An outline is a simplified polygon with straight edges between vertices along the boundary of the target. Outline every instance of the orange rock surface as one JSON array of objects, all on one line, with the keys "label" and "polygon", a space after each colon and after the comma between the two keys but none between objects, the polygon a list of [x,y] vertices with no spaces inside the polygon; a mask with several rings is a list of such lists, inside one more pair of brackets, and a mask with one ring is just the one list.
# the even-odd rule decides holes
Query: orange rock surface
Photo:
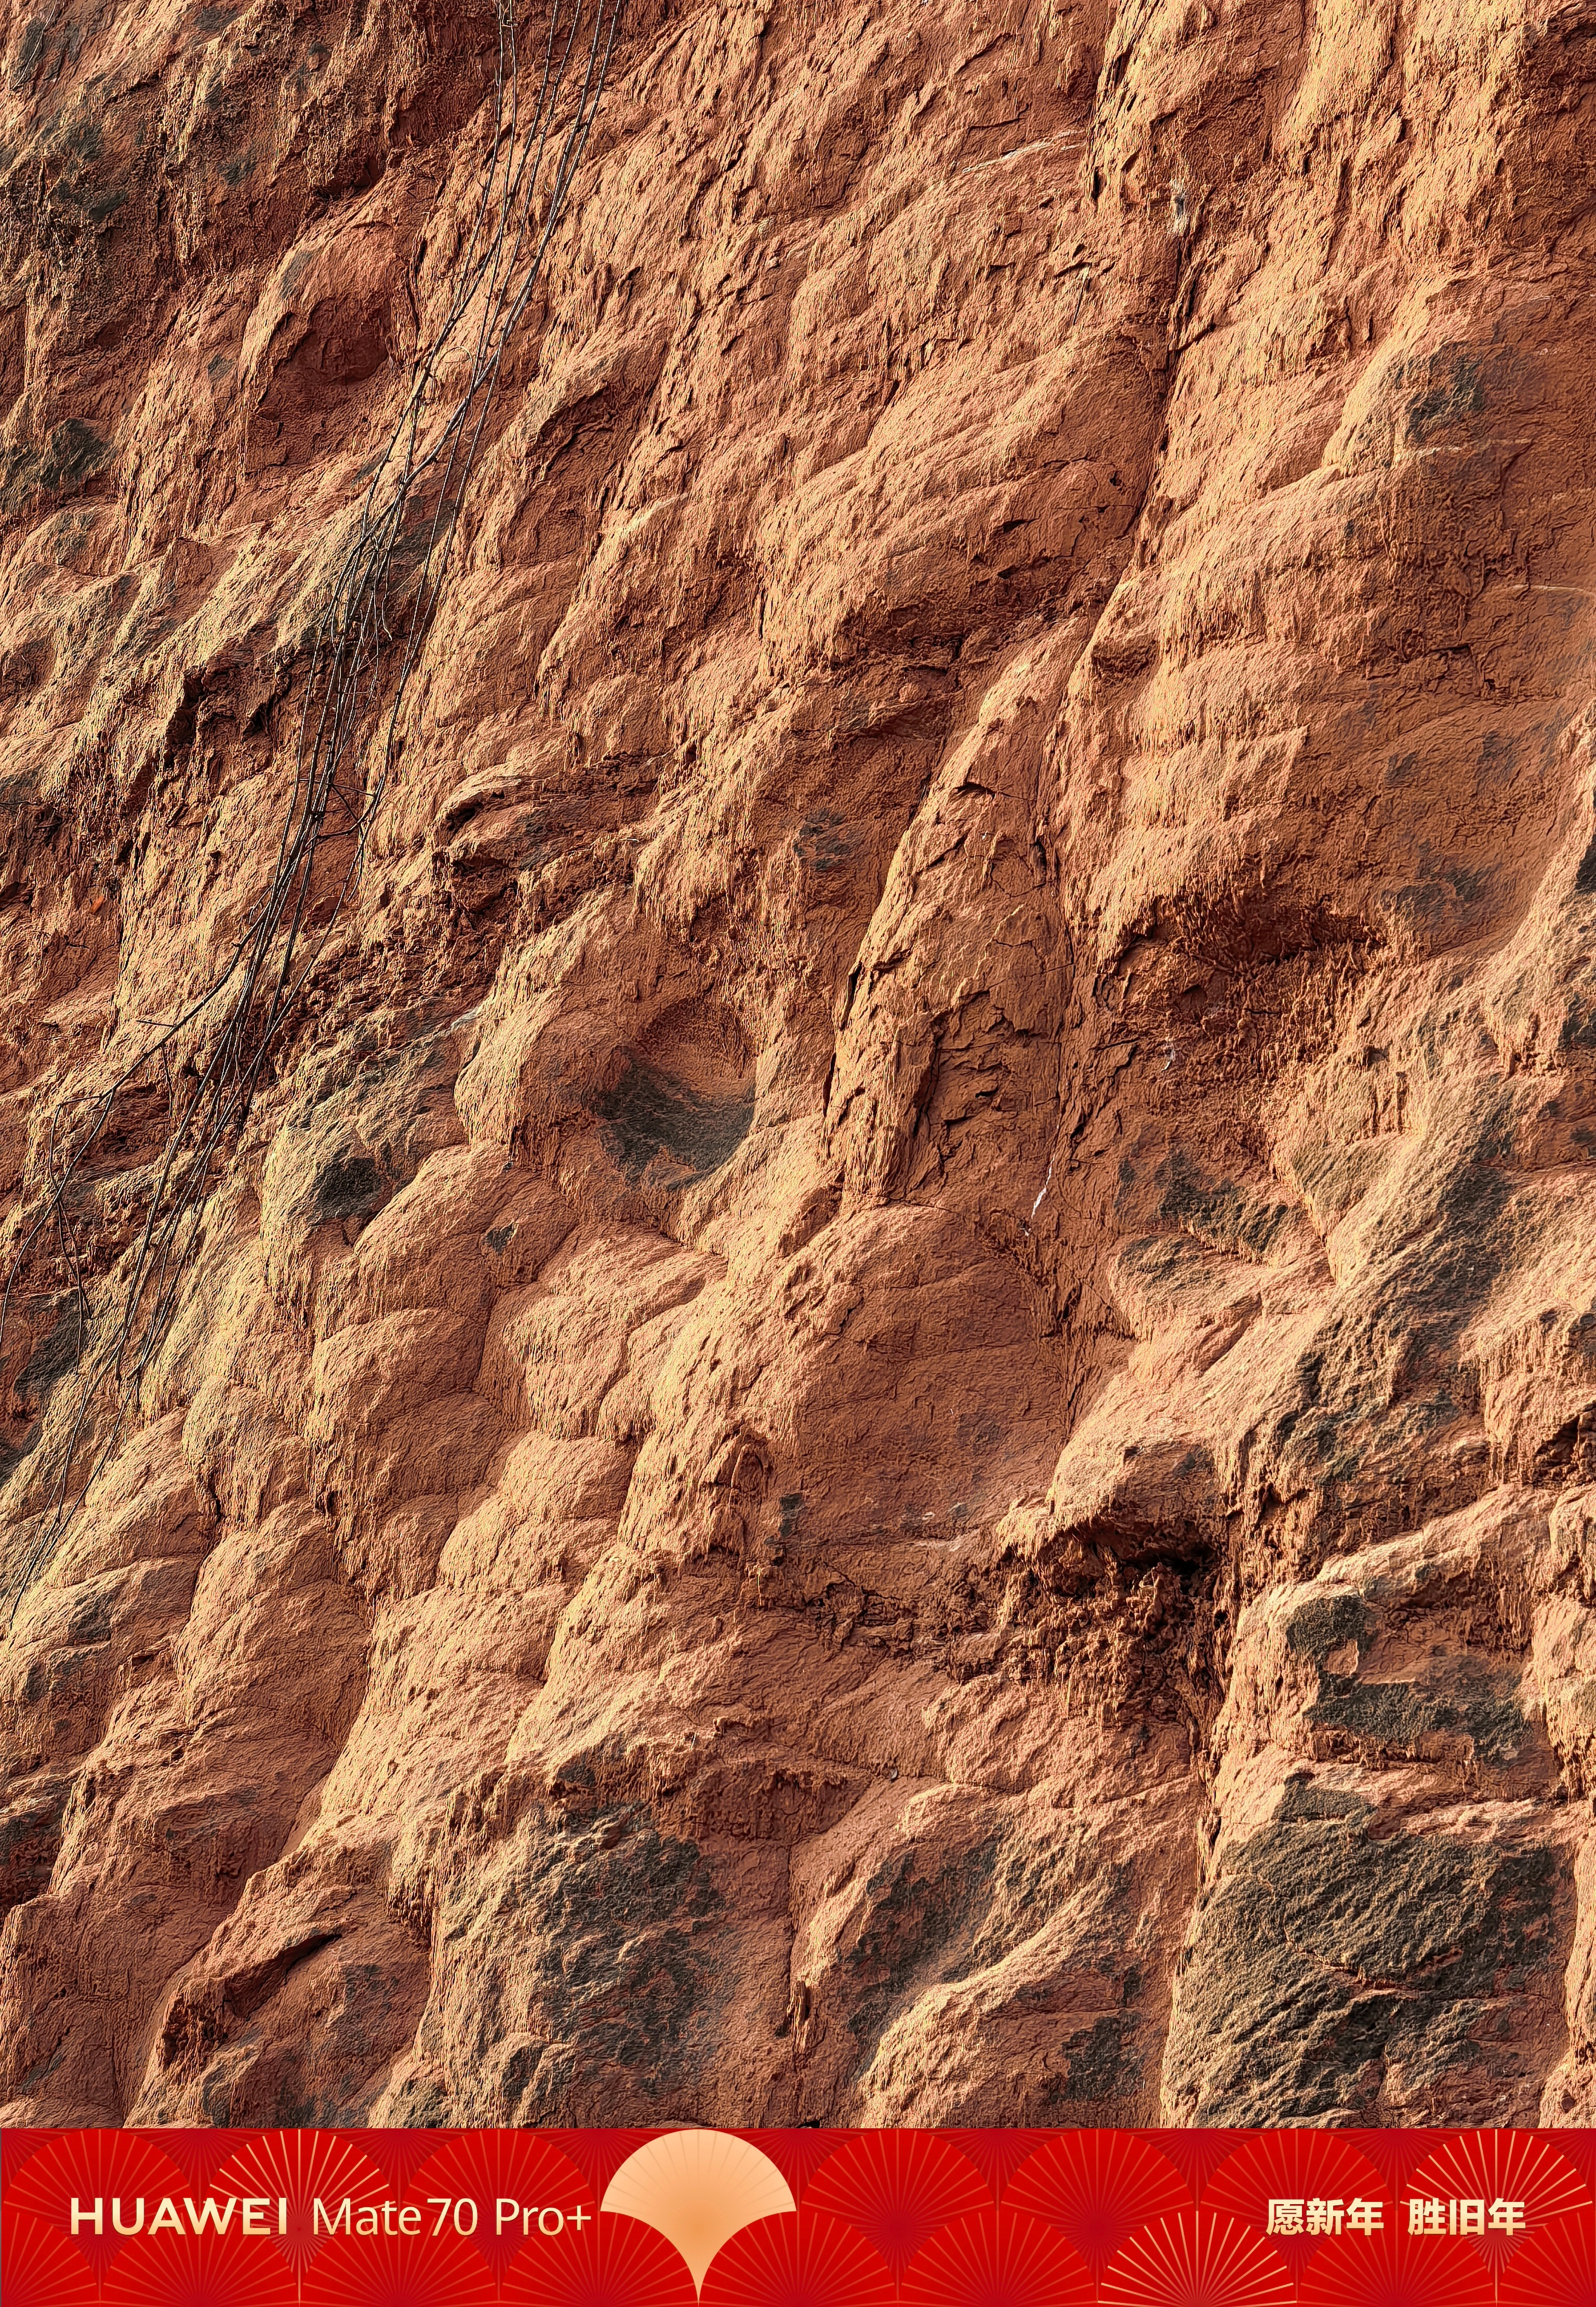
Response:
[{"label": "orange rock surface", "polygon": [[[88,1494],[21,1598],[0,1654],[0,2120],[54,2123],[1506,2123],[1596,2121],[1596,720],[1591,684],[1596,12],[1590,0],[887,0],[629,5],[595,133],[503,377],[364,867],[213,1193],[175,1316]],[[70,0],[6,8],[0,256],[0,1188],[13,1258],[99,1094],[219,968],[267,883],[292,782],[306,631],[448,288],[482,173],[495,18],[485,0]],[[13,1575],[44,1528],[81,1351],[73,1271],[107,1304],[166,1137],[171,1083],[135,1079],[67,1193],[71,1229],[22,1258],[5,1320],[3,1524]]]}]

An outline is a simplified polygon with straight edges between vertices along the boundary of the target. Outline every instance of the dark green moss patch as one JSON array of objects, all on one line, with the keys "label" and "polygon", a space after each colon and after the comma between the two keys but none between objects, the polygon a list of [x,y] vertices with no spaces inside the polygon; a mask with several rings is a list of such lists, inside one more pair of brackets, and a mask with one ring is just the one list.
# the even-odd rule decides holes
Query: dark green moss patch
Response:
[{"label": "dark green moss patch", "polygon": [[79,489],[110,461],[111,447],[81,419],[69,418],[55,428],[43,448],[30,450],[14,449],[7,452],[0,471],[0,510],[14,510],[43,495]]},{"label": "dark green moss patch", "polygon": [[1064,2071],[1057,2096],[1065,2102],[1087,2103],[1129,2097],[1142,2086],[1146,2063],[1133,2039],[1143,2022],[1136,2013],[1116,2012],[1101,2015],[1090,2026],[1067,2034],[1061,2045]]},{"label": "dark green moss patch", "polygon": [[605,1125],[603,1134],[606,1152],[632,1186],[656,1163],[661,1181],[674,1188],[710,1174],[729,1161],[751,1126],[754,1107],[753,1090],[726,1098],[701,1097],[668,1075],[630,1059],[618,1085],[597,1102],[596,1109]]},{"label": "dark green moss patch", "polygon": [[316,1218],[322,1222],[369,1217],[382,1206],[387,1195],[375,1162],[368,1156],[344,1154],[329,1162],[318,1174],[314,1205]]},{"label": "dark green moss patch", "polygon": [[529,2123],[600,2121],[614,2108],[616,2090],[654,2105],[690,2081],[696,2020],[725,1992],[724,1968],[715,1957],[722,1905],[707,1861],[696,1843],[663,1835],[646,1809],[622,1804],[576,1822],[541,1808],[525,1821],[517,1850],[494,1872],[493,1904],[486,1908],[468,1892],[441,1916],[443,1960],[459,1978],[483,2065],[469,2080],[474,2103],[462,2119]]},{"label": "dark green moss patch", "polygon": [[[1337,1820],[1304,1816],[1300,1793],[1271,1826],[1237,1851],[1204,1913],[1181,1985],[1165,2061],[1175,2119],[1201,2124],[1361,2123],[1396,2120],[1511,2121],[1536,2057],[1531,1999],[1559,2001],[1569,1888],[1562,1856],[1547,1848],[1466,1843],[1441,1833],[1372,1836],[1362,1806]],[[1406,2113],[1386,2113],[1386,2077],[1398,2075]],[[1415,2106],[1415,2089],[1439,2095]]]},{"label": "dark green moss patch", "polygon": [[1434,1753],[1437,1744],[1467,1740],[1477,1760],[1506,1764],[1517,1758],[1525,1724],[1517,1699],[1517,1677],[1511,1672],[1489,1669],[1466,1658],[1447,1660],[1448,1687],[1436,1688],[1420,1683],[1362,1681],[1353,1677],[1329,1675],[1306,1720],[1314,1726],[1343,1732],[1359,1745],[1377,1749],[1383,1754],[1414,1759]]},{"label": "dark green moss patch", "polygon": [[848,2025],[855,2038],[872,2048],[897,2007],[939,1978],[959,1975],[967,1967],[970,1947],[988,1908],[999,1853],[995,1835],[950,1862],[922,1874],[916,1848],[900,1850],[880,1866],[867,1886],[872,1903],[867,1923],[842,1963],[853,1994]]},{"label": "dark green moss patch", "polygon": [[1286,1635],[1289,1649],[1322,1664],[1327,1655],[1349,1641],[1366,1648],[1374,1622],[1362,1599],[1352,1591],[1312,1598],[1294,1612],[1287,1625]]},{"label": "dark green moss patch", "polygon": [[1263,1205],[1248,1198],[1233,1181],[1203,1182],[1184,1155],[1173,1154],[1157,1174],[1163,1190],[1158,1216],[1198,1237],[1214,1248],[1257,1262],[1266,1259],[1294,1226],[1297,1214],[1289,1204]]}]

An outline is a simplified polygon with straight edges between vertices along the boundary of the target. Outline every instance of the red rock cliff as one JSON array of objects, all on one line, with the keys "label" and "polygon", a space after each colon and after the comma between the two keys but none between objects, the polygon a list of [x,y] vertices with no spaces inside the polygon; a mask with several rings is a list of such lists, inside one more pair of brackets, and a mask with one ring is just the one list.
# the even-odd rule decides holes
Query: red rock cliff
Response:
[{"label": "red rock cliff", "polygon": [[359,871],[335,916],[377,745],[352,759],[307,902],[322,946],[238,1131],[218,1146],[167,1320],[124,1389],[88,1386],[208,1025],[154,1042],[219,973],[268,890],[294,786],[312,627],[457,277],[489,152],[496,21],[485,0],[34,0],[4,8],[0,611],[0,1187],[8,1213],[3,1514],[17,1609],[1,1655],[4,2119],[50,2123],[1519,2123],[1596,2120],[1591,1791],[1596,1785],[1596,714],[1592,710],[1593,0],[627,2],[596,122],[503,369]]}]

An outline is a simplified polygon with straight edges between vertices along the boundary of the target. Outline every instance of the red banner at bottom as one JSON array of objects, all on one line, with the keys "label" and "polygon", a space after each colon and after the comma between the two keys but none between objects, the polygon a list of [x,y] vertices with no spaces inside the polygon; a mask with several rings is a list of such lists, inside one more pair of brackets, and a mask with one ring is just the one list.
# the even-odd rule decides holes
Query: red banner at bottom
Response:
[{"label": "red banner at bottom", "polygon": [[0,2268],[6,2307],[1596,2307],[1596,2134],[1579,2131],[15,2131],[0,2139]]}]

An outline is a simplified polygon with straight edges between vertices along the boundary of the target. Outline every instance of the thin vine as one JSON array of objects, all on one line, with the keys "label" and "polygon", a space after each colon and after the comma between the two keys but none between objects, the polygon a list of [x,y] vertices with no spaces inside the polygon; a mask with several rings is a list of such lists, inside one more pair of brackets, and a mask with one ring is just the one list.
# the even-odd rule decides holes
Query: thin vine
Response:
[{"label": "thin vine", "polygon": [[[360,870],[390,774],[399,715],[442,594],[465,497],[510,344],[542,270],[589,140],[620,26],[624,0],[552,0],[534,101],[525,120],[514,0],[496,0],[498,43],[490,150],[481,195],[457,267],[447,315],[416,363],[404,409],[378,462],[313,633],[296,739],[295,771],[272,876],[222,971],[99,1095],[75,1145],[62,1145],[59,1113],[53,1117],[45,1154],[46,1197],[18,1245],[0,1299],[0,1354],[19,1282],[36,1247],[51,1239],[69,1275],[77,1325],[78,1399],[62,1439],[42,1528],[7,1583],[10,1617],[60,1543],[87,1490],[115,1453],[124,1418],[167,1331],[200,1239],[204,1210]],[[169,1092],[173,1046],[196,1032],[202,1042],[193,1086],[172,1102],[170,1128],[126,1270],[95,1338],[69,1199],[124,1091],[158,1062]],[[313,884],[323,842],[352,834],[353,850],[325,918],[315,924]],[[469,347],[468,377],[446,416],[436,416],[435,379],[445,355]],[[76,1485],[73,1468],[95,1403],[111,1391],[116,1412]]]}]

